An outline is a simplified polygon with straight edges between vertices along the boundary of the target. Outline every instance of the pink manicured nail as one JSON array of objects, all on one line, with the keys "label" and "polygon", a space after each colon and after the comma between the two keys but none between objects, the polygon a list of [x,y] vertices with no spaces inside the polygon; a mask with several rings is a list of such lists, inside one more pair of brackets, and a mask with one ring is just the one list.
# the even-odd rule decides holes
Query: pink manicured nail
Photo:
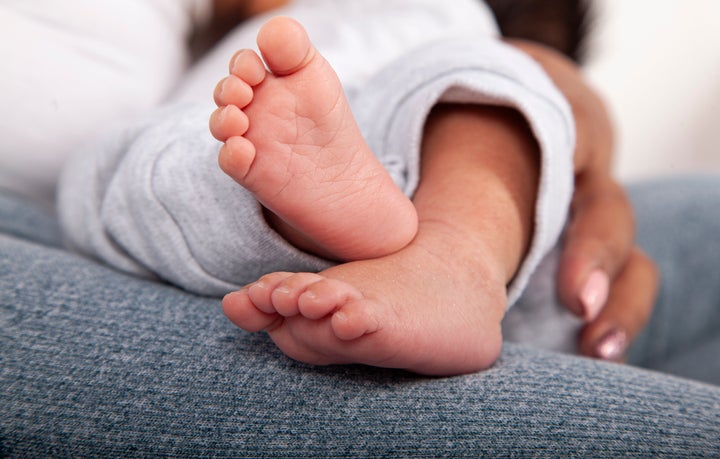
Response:
[{"label": "pink manicured nail", "polygon": [[605,272],[600,269],[596,269],[589,276],[580,294],[579,298],[584,310],[584,317],[590,321],[594,320],[603,308],[608,298],[610,283],[609,277]]},{"label": "pink manicured nail", "polygon": [[611,329],[598,341],[595,350],[597,356],[602,359],[612,361],[619,361],[624,355],[627,349],[628,341],[626,333],[619,329]]}]

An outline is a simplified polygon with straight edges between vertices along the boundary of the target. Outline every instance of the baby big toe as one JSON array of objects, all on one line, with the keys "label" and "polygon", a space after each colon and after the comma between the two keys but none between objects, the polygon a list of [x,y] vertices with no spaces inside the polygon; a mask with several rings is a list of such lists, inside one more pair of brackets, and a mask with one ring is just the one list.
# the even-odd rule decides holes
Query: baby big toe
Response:
[{"label": "baby big toe", "polygon": [[239,291],[230,293],[223,298],[222,303],[223,311],[230,321],[240,328],[249,332],[255,332],[263,330],[269,327],[278,320],[281,319],[277,314],[268,314],[256,308],[252,301],[249,298],[246,290]]}]

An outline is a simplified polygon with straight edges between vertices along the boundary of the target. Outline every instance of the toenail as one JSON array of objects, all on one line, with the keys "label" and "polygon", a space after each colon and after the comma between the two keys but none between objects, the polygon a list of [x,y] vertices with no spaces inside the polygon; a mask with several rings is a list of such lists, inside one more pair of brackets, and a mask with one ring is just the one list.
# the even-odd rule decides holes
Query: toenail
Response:
[{"label": "toenail", "polygon": [[263,283],[259,281],[257,282],[256,282],[247,287],[248,291],[253,290],[267,290],[267,286]]},{"label": "toenail", "polygon": [[238,50],[232,57],[229,66],[229,70],[232,74],[237,60],[238,58],[245,50]]},{"label": "toenail", "polygon": [[288,287],[282,286],[277,288],[276,288],[274,292],[285,295],[291,293],[291,291]]},{"label": "toenail", "polygon": [[236,291],[231,292],[227,294],[223,297],[223,301],[237,301],[237,298],[243,298],[247,295],[246,294],[244,287],[243,289]]},{"label": "toenail", "polygon": [[223,108],[220,115],[221,119],[225,120],[226,119],[231,116],[234,112],[238,111],[237,107],[236,107],[232,105],[227,105],[227,106]]},{"label": "toenail", "polygon": [[310,300],[314,300],[317,299],[317,295],[315,292],[309,291],[305,291],[301,296]]},{"label": "toenail", "polygon": [[337,321],[342,322],[346,322],[348,321],[348,317],[346,313],[341,310],[336,312],[333,315],[333,320],[337,322]]}]

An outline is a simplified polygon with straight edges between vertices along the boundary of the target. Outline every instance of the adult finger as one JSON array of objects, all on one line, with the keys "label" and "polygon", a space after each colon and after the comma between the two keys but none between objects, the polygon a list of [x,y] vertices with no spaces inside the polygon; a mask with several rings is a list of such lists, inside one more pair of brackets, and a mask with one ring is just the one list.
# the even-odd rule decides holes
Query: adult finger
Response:
[{"label": "adult finger", "polygon": [[651,314],[656,297],[659,280],[658,270],[650,259],[638,249],[634,248],[626,265],[616,278],[612,286],[606,305],[595,319],[586,325],[580,336],[580,351],[583,355],[615,361],[622,360],[630,344],[644,326]]},{"label": "adult finger", "polygon": [[634,244],[634,219],[631,206],[622,187],[608,177],[594,177],[590,175],[582,175],[578,177],[572,205],[570,223],[565,235],[558,271],[557,288],[560,301],[569,309],[587,320],[591,320],[599,314],[609,294],[612,282],[627,262]]}]

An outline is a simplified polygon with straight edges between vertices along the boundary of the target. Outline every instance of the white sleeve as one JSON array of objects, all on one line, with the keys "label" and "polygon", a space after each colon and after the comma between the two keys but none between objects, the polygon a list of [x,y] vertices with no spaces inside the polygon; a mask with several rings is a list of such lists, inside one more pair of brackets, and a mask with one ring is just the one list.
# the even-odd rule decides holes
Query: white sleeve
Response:
[{"label": "white sleeve", "polygon": [[538,64],[523,53],[495,39],[488,38],[482,41],[458,40],[441,41],[410,54],[392,64],[377,76],[355,99],[354,112],[370,146],[384,164],[399,165],[403,167],[389,168],[393,177],[407,195],[413,195],[419,179],[420,147],[425,120],[432,107],[439,102],[487,104],[514,107],[527,119],[541,151],[541,168],[533,234],[531,246],[508,290],[509,305],[517,300],[540,261],[554,246],[563,230],[573,189],[573,170],[572,161],[575,139],[574,121],[569,105]]},{"label": "white sleeve", "polygon": [[[190,4],[184,5],[176,0],[5,0],[0,3],[0,111],[0,185],[45,201],[51,201],[61,165],[76,149],[112,124],[131,119],[161,103],[175,86],[188,64],[187,38],[192,25]],[[201,0],[185,0],[200,4]]]}]

